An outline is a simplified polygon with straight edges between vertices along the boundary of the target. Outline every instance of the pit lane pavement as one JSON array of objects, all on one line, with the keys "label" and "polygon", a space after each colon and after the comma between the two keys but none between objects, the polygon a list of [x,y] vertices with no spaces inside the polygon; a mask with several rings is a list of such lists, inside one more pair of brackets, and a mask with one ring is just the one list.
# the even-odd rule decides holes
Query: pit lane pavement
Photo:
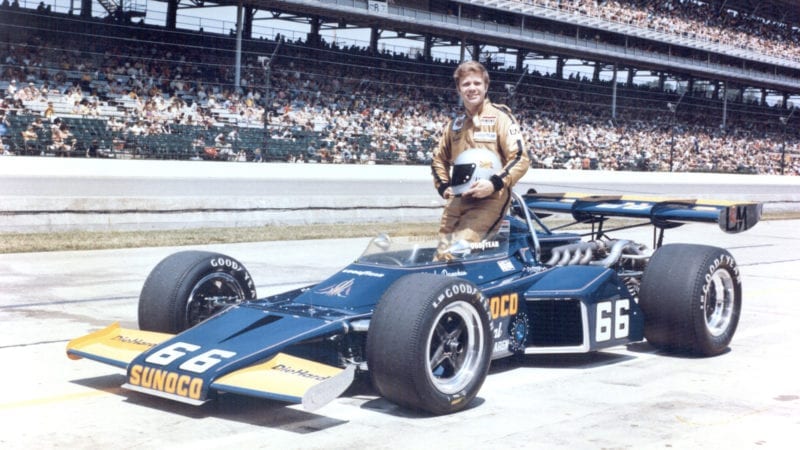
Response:
[{"label": "pit lane pavement", "polygon": [[[73,361],[65,357],[65,342],[115,321],[135,328],[137,296],[147,272],[162,258],[179,248],[155,248],[0,255],[0,361],[0,424],[0,447],[7,449],[54,448],[146,448],[206,449],[227,448],[380,449],[407,448],[493,448],[794,449],[800,429],[800,386],[797,381],[800,311],[800,241],[797,237],[800,221],[765,221],[744,234],[726,235],[712,225],[689,225],[666,232],[666,242],[704,243],[728,248],[739,262],[744,284],[744,305],[740,326],[728,353],[708,359],[661,355],[644,342],[588,355],[527,357],[521,361],[497,360],[471,409],[451,416],[431,417],[404,410],[378,397],[367,382],[357,382],[343,396],[313,414],[283,403],[230,395],[200,408],[122,390],[123,371],[87,360]],[[245,243],[202,247],[234,255],[249,267],[261,296],[321,280],[347,264],[366,246],[367,238],[317,241]],[[617,235],[649,244],[652,239],[650,228],[623,231]]]}]

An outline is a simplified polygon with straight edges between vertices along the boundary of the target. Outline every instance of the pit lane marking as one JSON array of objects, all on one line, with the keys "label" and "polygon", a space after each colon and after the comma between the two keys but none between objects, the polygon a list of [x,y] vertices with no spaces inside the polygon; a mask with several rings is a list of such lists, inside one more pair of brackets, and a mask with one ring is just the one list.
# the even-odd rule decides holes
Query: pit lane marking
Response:
[{"label": "pit lane marking", "polygon": [[6,403],[0,403],[0,411],[17,409],[29,407],[41,406],[59,403],[112,394],[118,394],[122,392],[122,387],[114,387],[102,389],[92,389],[91,391],[76,393],[37,398]]}]

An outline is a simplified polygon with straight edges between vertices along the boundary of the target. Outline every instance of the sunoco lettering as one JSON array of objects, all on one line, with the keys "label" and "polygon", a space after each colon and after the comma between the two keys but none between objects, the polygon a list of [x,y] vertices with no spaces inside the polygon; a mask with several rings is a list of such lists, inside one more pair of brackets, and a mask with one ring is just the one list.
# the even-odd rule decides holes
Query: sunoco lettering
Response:
[{"label": "sunoco lettering", "polygon": [[131,368],[129,379],[130,384],[163,392],[197,400],[201,399],[203,384],[203,379],[160,369],[144,366],[137,364]]},{"label": "sunoco lettering", "polygon": [[506,317],[515,315],[518,310],[518,293],[512,293],[504,295],[491,297],[489,302],[492,319],[496,319],[500,317]]}]

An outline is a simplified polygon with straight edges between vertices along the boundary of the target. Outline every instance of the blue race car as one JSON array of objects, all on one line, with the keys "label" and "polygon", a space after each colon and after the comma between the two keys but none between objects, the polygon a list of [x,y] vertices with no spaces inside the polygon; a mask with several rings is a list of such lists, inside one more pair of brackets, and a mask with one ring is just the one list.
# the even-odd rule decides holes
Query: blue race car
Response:
[{"label": "blue race car", "polygon": [[[93,359],[127,370],[125,388],[199,406],[225,392],[303,404],[311,411],[342,395],[358,373],[368,373],[376,390],[386,399],[406,407],[435,414],[449,414],[466,408],[479,391],[492,360],[519,354],[586,353],[646,339],[655,349],[710,357],[726,350],[736,330],[742,303],[741,277],[734,258],[724,249],[702,245],[662,244],[665,230],[690,222],[717,223],[724,232],[735,233],[750,229],[761,217],[761,204],[572,194],[539,194],[534,191],[513,196],[512,206],[497,235],[481,243],[455,242],[449,250],[449,261],[434,261],[436,243],[420,238],[375,237],[357,260],[319,284],[259,299],[251,276],[242,263],[224,254],[189,250],[168,256],[153,269],[144,284],[138,305],[139,330],[120,328],[118,323],[68,343],[68,357]],[[646,224],[655,227],[653,247],[608,236],[612,232]],[[568,225],[583,224],[584,233],[553,230],[545,224],[545,218],[570,216]],[[632,220],[613,230],[608,219],[615,216]]]}]

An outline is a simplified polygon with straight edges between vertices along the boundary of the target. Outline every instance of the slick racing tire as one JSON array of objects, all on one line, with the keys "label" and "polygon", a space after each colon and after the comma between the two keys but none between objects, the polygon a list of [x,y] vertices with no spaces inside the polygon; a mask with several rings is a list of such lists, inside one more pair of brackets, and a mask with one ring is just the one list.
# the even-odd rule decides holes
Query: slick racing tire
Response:
[{"label": "slick racing tire", "polygon": [[139,298],[138,321],[140,329],[174,334],[185,330],[212,316],[231,305],[256,298],[256,292],[252,277],[243,264],[231,257],[217,253],[201,251],[185,251],[172,254],[159,262],[146,279]]},{"label": "slick racing tire", "polygon": [[439,415],[452,413],[465,409],[477,394],[484,381],[490,364],[492,337],[487,310],[480,290],[468,281],[429,274],[412,274],[395,281],[379,300],[371,320],[367,341],[367,362],[373,385],[383,397],[402,406]]},{"label": "slick racing tire", "polygon": [[729,252],[723,249],[708,246],[685,244],[672,244],[663,246],[655,252],[643,274],[640,290],[640,305],[645,317],[644,333],[647,340],[658,349],[704,356],[714,356],[726,351],[738,325],[742,303],[741,280],[737,264]]}]

